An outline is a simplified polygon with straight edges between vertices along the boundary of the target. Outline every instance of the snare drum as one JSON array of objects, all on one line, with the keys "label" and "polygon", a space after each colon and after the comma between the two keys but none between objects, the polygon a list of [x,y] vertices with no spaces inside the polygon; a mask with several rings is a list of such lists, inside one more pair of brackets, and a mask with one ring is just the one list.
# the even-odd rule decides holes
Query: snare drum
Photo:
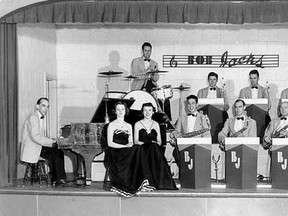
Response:
[{"label": "snare drum", "polygon": [[165,85],[160,88],[158,88],[152,91],[151,93],[156,99],[163,100],[168,99],[173,97],[173,91],[171,85]]},{"label": "snare drum", "polygon": [[126,94],[123,98],[124,99],[134,99],[135,101],[130,108],[132,110],[136,110],[140,111],[142,107],[143,103],[147,103],[151,102],[154,107],[155,107],[157,113],[158,111],[158,104],[154,97],[152,95],[145,91],[139,90],[135,90]]}]

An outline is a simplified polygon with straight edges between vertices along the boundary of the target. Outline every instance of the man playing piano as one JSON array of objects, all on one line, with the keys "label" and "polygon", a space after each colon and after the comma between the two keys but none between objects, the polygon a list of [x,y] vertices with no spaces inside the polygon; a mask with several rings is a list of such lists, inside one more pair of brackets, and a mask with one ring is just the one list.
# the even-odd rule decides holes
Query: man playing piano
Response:
[{"label": "man playing piano", "polygon": [[225,151],[225,137],[255,137],[257,136],[257,132],[256,121],[246,115],[245,110],[246,109],[244,100],[238,99],[237,99],[234,104],[235,113],[235,117],[232,117],[226,120],[226,121],[223,128],[218,135],[219,148],[224,151]]},{"label": "man playing piano", "polygon": [[36,106],[36,110],[29,115],[26,119],[24,123],[22,134],[21,151],[20,157],[21,161],[28,163],[37,163],[40,157],[47,159],[51,162],[51,168],[50,166],[52,176],[51,181],[54,186],[63,186],[67,184],[66,180],[66,175],[64,167],[64,155],[62,150],[58,149],[56,141],[45,136],[45,122],[44,117],[46,116],[49,106],[49,102],[48,98],[42,97],[37,100]]}]

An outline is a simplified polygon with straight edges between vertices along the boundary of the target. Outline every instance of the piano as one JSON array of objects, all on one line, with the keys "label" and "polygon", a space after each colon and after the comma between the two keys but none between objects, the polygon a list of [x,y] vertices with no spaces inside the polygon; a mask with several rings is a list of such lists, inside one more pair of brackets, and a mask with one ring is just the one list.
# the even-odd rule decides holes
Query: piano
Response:
[{"label": "piano", "polygon": [[[91,185],[92,181],[91,176],[91,171],[92,163],[95,157],[103,152],[107,146],[106,141],[106,137],[103,137],[103,129],[105,125],[105,121],[108,117],[110,122],[117,118],[116,117],[114,110],[115,103],[119,101],[125,102],[129,109],[134,102],[134,99],[105,98],[103,98],[100,103],[95,112],[90,122],[91,123],[71,123],[71,126],[65,127],[65,136],[58,139],[58,148],[65,150],[71,151],[82,156],[84,158],[85,168],[85,179],[86,185]],[[166,144],[166,124],[168,117],[163,113],[159,112],[154,114],[153,119],[159,123],[161,132],[162,144],[164,147]],[[142,114],[140,110],[130,110],[128,115],[124,119],[133,126],[135,123],[143,118]],[[69,129],[67,134],[67,128]],[[62,133],[63,136],[63,130]]]}]

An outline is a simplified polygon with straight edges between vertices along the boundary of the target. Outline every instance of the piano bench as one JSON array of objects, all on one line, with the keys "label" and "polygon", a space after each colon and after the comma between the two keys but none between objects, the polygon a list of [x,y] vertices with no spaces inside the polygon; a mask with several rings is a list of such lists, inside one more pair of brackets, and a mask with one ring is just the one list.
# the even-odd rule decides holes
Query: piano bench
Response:
[{"label": "piano bench", "polygon": [[37,183],[41,186],[49,186],[51,182],[50,181],[49,175],[46,169],[45,165],[47,165],[46,162],[47,161],[43,159],[39,159],[37,163],[25,163],[27,164],[25,173],[23,181],[23,186],[31,186]]}]

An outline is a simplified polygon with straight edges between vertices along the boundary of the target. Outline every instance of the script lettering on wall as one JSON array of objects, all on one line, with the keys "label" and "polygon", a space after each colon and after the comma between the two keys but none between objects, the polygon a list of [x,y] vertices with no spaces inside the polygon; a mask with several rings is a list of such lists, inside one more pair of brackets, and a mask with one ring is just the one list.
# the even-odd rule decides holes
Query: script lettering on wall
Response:
[{"label": "script lettering on wall", "polygon": [[275,67],[279,67],[279,54],[253,54],[251,53],[247,55],[230,55],[227,51],[220,55],[163,55],[163,68],[220,68],[218,67],[227,68],[235,67],[240,68],[252,68],[257,67],[262,68]]}]

